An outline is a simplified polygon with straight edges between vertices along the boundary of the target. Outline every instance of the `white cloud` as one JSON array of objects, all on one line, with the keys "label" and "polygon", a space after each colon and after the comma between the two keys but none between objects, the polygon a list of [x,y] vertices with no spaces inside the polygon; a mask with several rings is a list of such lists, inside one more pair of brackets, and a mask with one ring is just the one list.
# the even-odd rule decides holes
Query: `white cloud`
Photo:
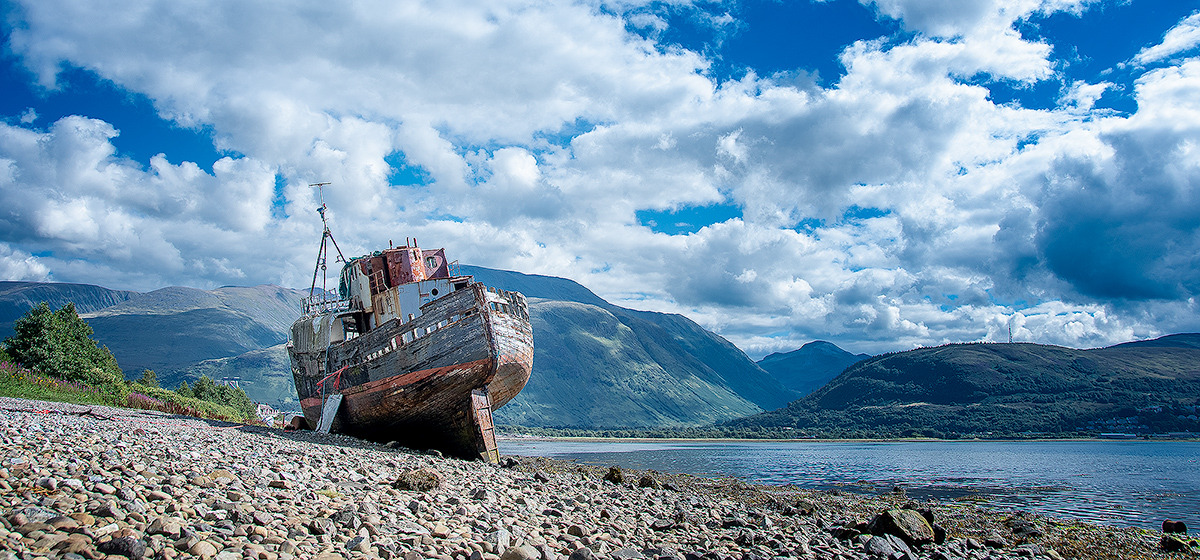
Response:
[{"label": "white cloud", "polygon": [[1070,87],[1061,97],[1060,104],[1072,111],[1077,112],[1087,112],[1093,109],[1096,102],[1113,84],[1107,83],[1091,84],[1081,81],[1075,81]]},{"label": "white cloud", "polygon": [[0,243],[0,279],[8,281],[22,281],[43,282],[51,280],[49,268],[35,257],[26,252],[16,249],[5,243]]},{"label": "white cloud", "polygon": [[[99,268],[126,269],[139,278],[137,288],[152,288],[186,279],[202,284],[223,283],[228,276],[245,276],[230,269],[215,269],[207,264],[238,253],[245,255],[258,249],[245,246],[245,235],[262,234],[269,224],[270,199],[274,186],[274,173],[259,161],[225,158],[213,163],[214,175],[209,175],[190,162],[172,166],[162,155],[153,157],[147,170],[117,155],[111,141],[119,132],[103,121],[74,116],[61,119],[44,132],[0,124],[0,157],[6,171],[0,175],[0,203],[6,210],[0,224],[5,239],[18,240],[26,247],[55,254],[39,260],[43,269],[47,263],[84,259]],[[54,271],[62,280],[87,281],[87,277],[74,277]],[[247,261],[240,266],[253,266]]]},{"label": "white cloud", "polygon": [[[604,296],[641,308],[685,313],[758,355],[824,337],[859,352],[972,340],[1006,340],[1010,321],[1017,339],[1087,347],[1196,327],[1197,268],[1184,258],[1200,251],[1195,225],[1200,73],[1192,60],[1153,70],[1137,81],[1138,111],[1128,118],[1092,109],[1108,84],[1074,84],[1051,111],[995,105],[984,87],[964,82],[975,75],[1026,83],[1055,77],[1050,44],[1022,39],[1013,24],[1038,12],[1083,9],[1084,2],[956,2],[880,0],[868,4],[919,34],[907,42],[859,41],[841,53],[846,75],[825,90],[749,75],[721,84],[704,76],[709,63],[702,55],[627,34],[622,17],[587,5],[557,2],[296,4],[154,2],[101,8],[66,0],[43,0],[17,5],[11,47],[50,86],[62,66],[79,66],[152,99],[160,113],[182,125],[209,127],[220,148],[246,155],[211,162],[181,162],[169,152],[140,163],[117,155],[115,125],[78,115],[61,119],[44,130],[0,123],[0,224],[9,269],[41,253],[23,274],[133,288],[268,282],[307,286],[320,230],[312,181],[333,181],[324,193],[340,246],[353,256],[407,236],[447,249],[461,262],[575,278]],[[639,210],[674,210],[718,204],[739,204],[744,214],[685,235],[657,234],[636,219]],[[397,153],[429,174],[430,184],[391,186],[386,158]],[[633,11],[628,24],[661,32],[666,20]],[[732,26],[721,13],[712,25]]]},{"label": "white cloud", "polygon": [[1200,45],[1200,12],[1195,12],[1181,21],[1164,35],[1162,42],[1143,49],[1134,57],[1134,61],[1143,65],[1164,60],[1170,57],[1193,49]]}]

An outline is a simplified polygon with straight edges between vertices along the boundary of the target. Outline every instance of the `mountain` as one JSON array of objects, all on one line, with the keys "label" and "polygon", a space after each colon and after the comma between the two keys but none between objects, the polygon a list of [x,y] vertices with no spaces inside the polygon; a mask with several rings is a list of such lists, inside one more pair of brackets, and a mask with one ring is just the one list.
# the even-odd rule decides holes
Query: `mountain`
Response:
[{"label": "mountain", "polygon": [[523,293],[528,297],[534,330],[534,368],[529,384],[512,402],[496,412],[497,422],[516,425],[570,427],[651,427],[696,425],[719,421],[782,406],[798,395],[780,384],[733,344],[680,315],[632,310],[611,304],[577,283],[568,279],[465,266],[461,270],[486,284]]},{"label": "mountain", "polygon": [[165,387],[176,388],[181,380],[193,381],[203,375],[215,380],[236,380],[252,401],[269,404],[279,410],[297,412],[301,410],[298,402],[285,343],[250,351],[236,356],[208,359],[171,372],[168,380],[159,382]]},{"label": "mountain", "polygon": [[1142,348],[1155,347],[1196,348],[1200,348],[1200,334],[1192,333],[1179,334],[1169,335],[1154,339],[1128,342],[1116,345],[1110,348],[1123,348],[1138,347]]},{"label": "mountain", "polygon": [[135,374],[144,369],[155,369],[163,385],[173,387],[181,380],[177,371],[204,360],[234,356],[286,342],[291,324],[299,314],[303,292],[269,285],[252,287],[225,287],[210,291],[181,287],[169,287],[146,293],[137,293],[115,305],[81,315],[95,331],[94,337],[109,348],[126,374]]},{"label": "mountain", "polygon": [[784,353],[772,353],[756,363],[787,387],[802,395],[806,395],[821,387],[834,378],[848,367],[871,356],[867,354],[852,354],[829,342],[815,341],[804,345],[799,349]]},{"label": "mountain", "polygon": [[[681,315],[636,311],[612,305],[578,283],[566,279],[465,266],[461,270],[492,286],[519,291],[528,296],[535,337],[534,371],[524,392],[495,414],[499,423],[532,426],[610,427],[693,426],[723,421],[778,407],[799,396],[776,381],[735,346]],[[63,284],[38,284],[21,287],[22,293],[43,295],[56,307],[79,295],[88,295],[89,306],[78,306],[100,342],[110,348],[127,375],[136,375],[144,368],[154,369],[162,385],[171,388],[204,374],[214,379],[237,378],[252,400],[290,409],[297,408],[285,346],[291,324],[298,316],[303,292],[272,286],[203,290],[173,287],[146,293],[122,292]],[[35,304],[29,297],[11,296],[13,319]]]},{"label": "mountain", "polygon": [[1200,402],[1200,334],[1186,334],[1098,349],[1082,350],[1035,344],[955,344],[878,356],[853,365],[822,388],[784,408],[729,422],[730,425],[749,428],[788,427],[813,435],[841,437],[907,436],[918,435],[955,437],[970,434],[1010,435],[1025,432],[1068,433],[1080,429],[1118,431],[1122,427],[1136,431],[1173,431],[1197,429],[1195,406]]},{"label": "mountain", "polygon": [[14,321],[41,302],[45,302],[53,309],[57,309],[68,303],[74,302],[78,314],[98,310],[119,304],[139,294],[135,292],[111,290],[97,286],[81,284],[22,282],[2,281],[0,285],[0,339],[7,338],[13,334],[12,327]]}]

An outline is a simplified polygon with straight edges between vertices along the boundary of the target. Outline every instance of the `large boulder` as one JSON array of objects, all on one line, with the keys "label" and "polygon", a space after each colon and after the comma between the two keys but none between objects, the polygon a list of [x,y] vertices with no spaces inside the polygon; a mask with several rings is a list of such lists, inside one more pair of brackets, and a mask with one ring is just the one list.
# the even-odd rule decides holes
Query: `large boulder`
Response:
[{"label": "large boulder", "polygon": [[1196,546],[1198,541],[1187,539],[1186,535],[1172,534],[1165,534],[1162,538],[1160,544],[1163,550],[1170,552],[1190,551],[1192,547]]},{"label": "large boulder", "polygon": [[441,483],[441,475],[436,471],[429,468],[420,468],[406,471],[400,474],[394,482],[393,485],[396,489],[409,491],[426,492],[436,489]]},{"label": "large boulder", "polygon": [[1162,527],[1162,531],[1165,533],[1174,533],[1187,534],[1187,525],[1182,521],[1164,520]]},{"label": "large boulder", "polygon": [[893,535],[898,537],[910,546],[917,546],[932,543],[935,535],[931,524],[917,511],[906,509],[893,509],[885,511],[874,518],[868,526],[868,531],[876,536]]}]

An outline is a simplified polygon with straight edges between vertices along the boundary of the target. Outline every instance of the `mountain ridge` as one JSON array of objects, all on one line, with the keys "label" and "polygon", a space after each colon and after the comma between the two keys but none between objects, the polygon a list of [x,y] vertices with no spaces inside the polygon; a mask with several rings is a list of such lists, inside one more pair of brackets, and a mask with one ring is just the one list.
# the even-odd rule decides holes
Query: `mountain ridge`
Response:
[{"label": "mountain ridge", "polygon": [[1200,429],[1193,425],[1172,420],[1161,410],[1183,410],[1200,404],[1200,346],[1200,334],[1185,333],[1165,342],[1146,341],[1085,350],[1028,343],[1003,344],[993,343],[954,344],[881,355],[855,364],[818,390],[779,409],[728,422],[732,426],[766,428],[786,427],[815,435],[842,437],[961,436],[965,434],[1043,432],[1066,434],[1121,416],[1138,416],[1138,409],[1159,410],[1146,418],[1146,430]]},{"label": "mountain ridge", "polygon": [[[798,396],[778,383],[731,343],[680,315],[630,310],[607,302],[583,286],[568,279],[467,266],[462,271],[491,286],[523,292],[529,298],[531,319],[535,324],[534,375],[524,391],[507,406],[496,411],[497,422],[537,426],[634,427],[693,426],[731,419],[782,405]],[[286,408],[297,408],[284,344],[304,292],[267,285],[252,287],[223,287],[212,291],[172,286],[144,293],[119,292],[91,286],[97,304],[81,308],[97,339],[111,349],[128,376],[136,376],[143,369],[155,369],[162,384],[168,387],[203,376],[236,379],[254,400]],[[41,293],[52,292],[62,284],[40,284]]]},{"label": "mountain ridge", "polygon": [[806,395],[825,385],[848,367],[872,356],[865,354],[852,354],[830,342],[817,340],[807,343],[800,348],[789,352],[778,352],[770,354],[757,362],[760,367],[767,371],[787,387],[802,395]]}]

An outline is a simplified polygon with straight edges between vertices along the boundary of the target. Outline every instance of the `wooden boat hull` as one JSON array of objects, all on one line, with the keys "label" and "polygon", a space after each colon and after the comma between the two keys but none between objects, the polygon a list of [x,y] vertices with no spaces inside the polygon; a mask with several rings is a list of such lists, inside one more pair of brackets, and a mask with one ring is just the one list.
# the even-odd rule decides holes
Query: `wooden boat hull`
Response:
[{"label": "wooden boat hull", "polygon": [[332,313],[300,318],[293,326],[293,338],[289,350],[297,391],[308,424],[318,426],[326,397],[342,394],[342,402],[333,420],[332,430],[372,441],[395,442],[415,449],[437,449],[453,457],[497,459],[490,414],[516,396],[527,382],[532,369],[533,349],[532,330],[524,297],[518,293],[493,290],[477,283],[421,306],[421,315],[403,323],[397,318],[349,340],[330,343],[323,330],[337,317]]}]

